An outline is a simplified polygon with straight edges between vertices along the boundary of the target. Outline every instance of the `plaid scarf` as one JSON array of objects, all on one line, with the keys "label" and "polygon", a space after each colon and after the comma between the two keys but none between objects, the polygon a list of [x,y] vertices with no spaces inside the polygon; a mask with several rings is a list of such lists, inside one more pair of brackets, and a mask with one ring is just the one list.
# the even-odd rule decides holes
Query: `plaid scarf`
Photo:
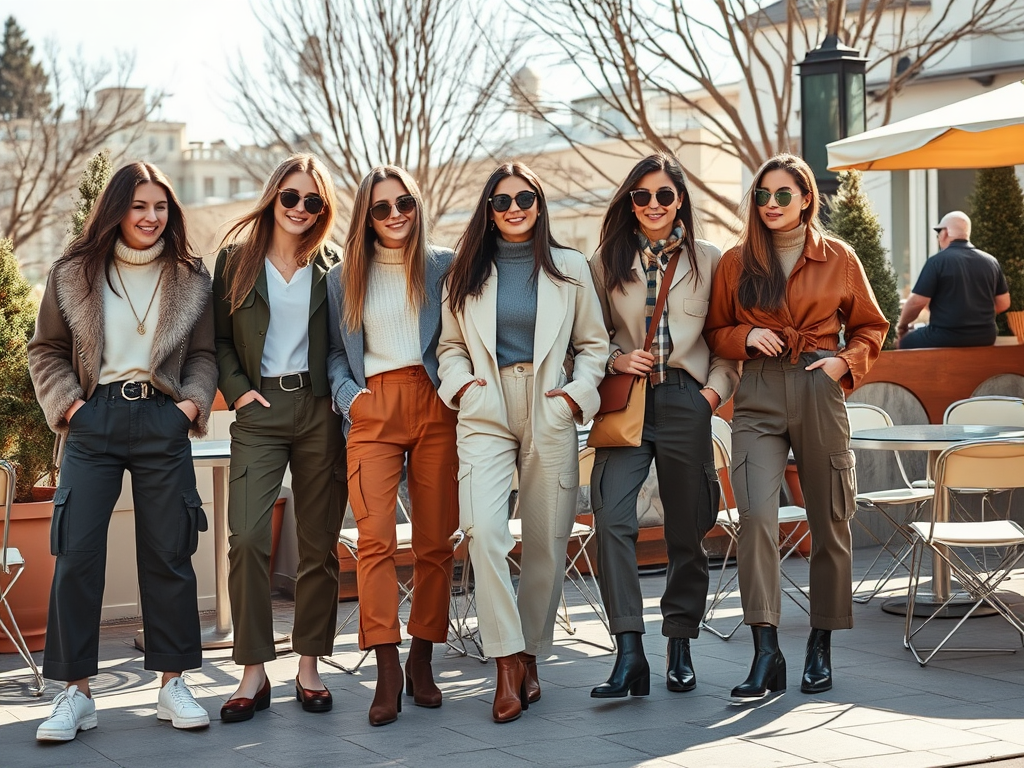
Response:
[{"label": "plaid scarf", "polygon": [[[668,238],[651,243],[642,231],[637,232],[640,249],[647,276],[647,294],[645,331],[649,331],[651,325],[659,291],[665,269],[671,257],[679,252],[685,241],[685,228],[681,220],[676,220]],[[654,334],[650,351],[654,356],[654,363],[649,378],[651,385],[656,386],[665,381],[672,344],[668,320],[668,305],[666,300],[661,316],[657,321],[657,329]]]}]

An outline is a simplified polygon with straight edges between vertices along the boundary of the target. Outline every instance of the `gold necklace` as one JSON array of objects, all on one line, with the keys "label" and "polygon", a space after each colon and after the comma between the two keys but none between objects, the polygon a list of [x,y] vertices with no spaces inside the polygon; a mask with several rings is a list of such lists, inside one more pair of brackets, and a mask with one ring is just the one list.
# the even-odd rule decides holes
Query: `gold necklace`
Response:
[{"label": "gold necklace", "polygon": [[151,309],[160,286],[160,276],[158,279],[144,316],[140,319],[134,307],[119,269],[116,257],[114,263],[117,274],[123,290],[132,312],[138,323],[136,330],[139,335],[146,335],[146,329],[145,322]]}]

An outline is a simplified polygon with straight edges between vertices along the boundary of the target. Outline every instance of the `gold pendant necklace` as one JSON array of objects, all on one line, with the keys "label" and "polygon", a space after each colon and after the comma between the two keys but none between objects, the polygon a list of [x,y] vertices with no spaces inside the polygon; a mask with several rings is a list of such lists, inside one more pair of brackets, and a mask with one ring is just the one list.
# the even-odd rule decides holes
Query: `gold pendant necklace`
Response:
[{"label": "gold pendant necklace", "polygon": [[114,260],[115,269],[126,298],[133,314],[138,323],[136,328],[138,335],[146,335],[146,330],[145,322],[151,309],[160,285],[160,276],[158,279],[144,316],[140,319],[134,307],[119,269],[117,257]]}]

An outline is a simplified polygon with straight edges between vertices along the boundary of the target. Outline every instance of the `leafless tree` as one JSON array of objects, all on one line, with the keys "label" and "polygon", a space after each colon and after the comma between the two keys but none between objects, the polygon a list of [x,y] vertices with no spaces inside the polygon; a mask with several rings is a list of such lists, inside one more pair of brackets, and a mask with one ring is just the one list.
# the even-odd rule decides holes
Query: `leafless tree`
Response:
[{"label": "leafless tree", "polygon": [[[868,106],[886,123],[891,119],[893,100],[914,77],[944,57],[958,42],[981,36],[1004,37],[1024,33],[1024,3],[1007,0],[946,0],[930,3],[913,0],[786,0],[773,3],[751,0],[548,0],[535,4],[533,17],[541,34],[557,50],[563,63],[571,63],[612,114],[623,116],[630,129],[581,113],[572,117],[589,122],[595,132],[646,152],[653,148],[678,153],[683,143],[678,133],[661,124],[650,106],[659,101],[690,111],[705,129],[701,142],[726,153],[752,172],[774,152],[796,149],[789,131],[798,62],[830,32],[869,58],[867,81],[877,83]],[[690,181],[708,198],[729,212],[737,205],[693,173]],[[559,124],[559,106],[537,103],[536,107],[570,143],[575,138]],[[741,116],[739,106],[729,93],[738,79],[740,88],[750,93],[750,113]],[[949,22],[955,15],[969,20],[958,27]],[[593,163],[594,173],[600,173],[600,163]]]},{"label": "leafless tree", "polygon": [[127,88],[135,64],[132,56],[121,56],[113,63],[87,64],[77,59],[62,68],[56,49],[49,50],[49,92],[51,99],[48,108],[31,117],[0,116],[0,235],[11,238],[18,248],[68,214],[72,204],[72,196],[88,158],[105,147],[110,147],[115,161],[138,135],[161,99],[159,95],[146,100],[143,90]]},{"label": "leafless tree", "polygon": [[[501,18],[505,5],[486,6],[466,0],[264,0],[256,10],[264,28],[268,62],[262,72],[251,72],[240,63],[231,74],[236,106],[258,145],[289,151],[310,151],[325,159],[345,188],[353,190],[372,165],[394,163],[415,173],[434,220],[447,213],[467,186],[481,156],[502,153],[503,111],[499,96],[507,86],[505,80],[514,44]],[[263,177],[267,169],[254,167],[253,176]]]}]

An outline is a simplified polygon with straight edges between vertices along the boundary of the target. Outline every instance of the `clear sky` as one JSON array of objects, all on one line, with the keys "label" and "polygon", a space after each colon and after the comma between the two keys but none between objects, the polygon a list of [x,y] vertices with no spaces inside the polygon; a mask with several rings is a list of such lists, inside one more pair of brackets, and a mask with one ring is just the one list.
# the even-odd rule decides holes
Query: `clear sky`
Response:
[{"label": "clear sky", "polygon": [[249,0],[36,0],[30,3],[0,0],[0,23],[13,15],[36,49],[37,57],[42,58],[48,41],[56,42],[64,58],[80,53],[86,61],[113,60],[116,51],[135,53],[135,69],[129,85],[170,93],[157,117],[187,124],[188,141],[210,141],[222,138],[236,145],[246,140],[245,130],[230,119],[231,90],[227,78],[229,63],[237,60],[258,68],[262,55],[262,30],[250,7]]}]

